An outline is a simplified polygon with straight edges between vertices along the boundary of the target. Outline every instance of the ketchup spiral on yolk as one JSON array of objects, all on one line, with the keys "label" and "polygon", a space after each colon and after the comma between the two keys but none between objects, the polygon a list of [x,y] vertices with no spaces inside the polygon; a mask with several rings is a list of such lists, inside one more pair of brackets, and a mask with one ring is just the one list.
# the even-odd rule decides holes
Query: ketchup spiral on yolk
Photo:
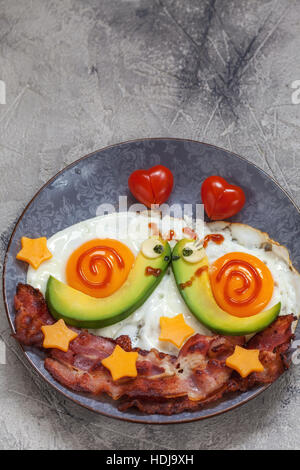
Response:
[{"label": "ketchup spiral on yolk", "polygon": [[252,255],[245,253],[234,252],[225,255],[215,261],[210,268],[210,279],[213,292],[216,301],[221,308],[231,314],[240,317],[246,317],[254,315],[262,311],[271,299],[273,293],[274,283],[272,275],[266,265],[259,259]]},{"label": "ketchup spiral on yolk", "polygon": [[120,288],[127,278],[134,261],[134,256],[129,248],[119,241],[110,239],[96,239],[85,243],[72,253],[67,263],[66,272],[67,283],[72,287],[94,297],[107,297]]}]

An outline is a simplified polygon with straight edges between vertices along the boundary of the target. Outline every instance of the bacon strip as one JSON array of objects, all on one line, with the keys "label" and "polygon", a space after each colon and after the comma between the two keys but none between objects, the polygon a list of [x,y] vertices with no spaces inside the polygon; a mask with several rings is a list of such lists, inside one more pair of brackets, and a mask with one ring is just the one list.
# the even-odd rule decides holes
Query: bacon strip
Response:
[{"label": "bacon strip", "polygon": [[16,314],[15,320],[16,332],[15,338],[25,345],[39,347],[37,348],[42,348],[43,336],[40,326],[53,324],[54,320],[50,314],[43,296],[41,292],[29,285],[19,283],[17,287],[14,303]]},{"label": "bacon strip", "polygon": [[[123,398],[119,409],[123,410],[135,406],[145,413],[173,414],[188,410],[198,409],[208,403],[217,400],[230,391],[247,390],[257,384],[273,382],[286,368],[285,354],[292,338],[291,325],[294,319],[292,314],[278,319],[265,331],[254,336],[246,347],[261,349],[260,358],[266,369],[260,373],[254,373],[244,379],[225,365],[226,358],[233,353],[236,344],[245,346],[245,337],[207,336],[196,334],[187,341],[180,351],[178,357],[162,353],[156,350],[146,351],[137,348],[132,350],[130,337],[121,335],[117,340],[96,336],[84,330],[79,330],[79,336],[70,343],[70,347],[67,353],[54,349],[48,350],[44,366],[58,382],[75,391],[86,392],[96,396],[106,393],[115,400]],[[54,321],[49,313],[44,299],[38,291],[27,285],[18,285],[15,302],[16,308],[16,338],[25,344],[41,347],[42,343],[40,328],[43,324],[50,324]],[[116,343],[128,351],[138,351],[137,369],[139,375],[135,378],[124,378],[114,382],[109,371],[101,364],[101,360],[113,353]]]},{"label": "bacon strip", "polygon": [[262,332],[258,333],[249,341],[248,346],[249,349],[259,349],[267,351],[279,351],[283,352],[283,347],[288,347],[292,338],[291,327],[291,323],[297,318],[290,315],[281,316],[274,322]]},{"label": "bacon strip", "polygon": [[[116,344],[113,340],[101,337],[96,337],[88,333],[83,333],[71,343],[68,353],[55,350],[51,350],[50,357],[45,360],[45,367],[59,382],[63,383],[74,390],[88,392],[98,395],[106,391],[114,400],[123,396],[136,398],[151,399],[166,399],[185,396],[194,401],[204,400],[207,396],[219,389],[226,383],[233,371],[225,366],[224,358],[233,353],[234,345],[226,338],[222,338],[220,345],[220,337],[211,337],[196,335],[191,338],[180,352],[178,357],[160,353],[156,350],[144,351],[137,348],[132,350],[138,351],[137,367],[138,375],[136,379],[126,378],[114,382],[109,371],[101,364],[101,360],[111,354]],[[116,341],[123,341],[123,336]]]}]

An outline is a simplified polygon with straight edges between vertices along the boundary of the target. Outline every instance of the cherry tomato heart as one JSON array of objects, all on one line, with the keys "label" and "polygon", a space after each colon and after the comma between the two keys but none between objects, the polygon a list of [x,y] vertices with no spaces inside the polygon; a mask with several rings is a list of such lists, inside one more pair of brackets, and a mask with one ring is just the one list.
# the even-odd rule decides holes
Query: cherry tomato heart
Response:
[{"label": "cherry tomato heart", "polygon": [[206,213],[211,220],[221,220],[229,218],[239,212],[245,204],[245,194],[241,187],[229,184],[224,178],[217,176],[209,176],[203,183],[201,189],[201,195],[205,210]]},{"label": "cherry tomato heart", "polygon": [[157,165],[147,170],[142,169],[134,171],[130,176],[128,180],[129,189],[136,199],[150,208],[152,204],[161,204],[168,199],[172,191],[174,179],[171,171],[166,167],[162,165]]}]

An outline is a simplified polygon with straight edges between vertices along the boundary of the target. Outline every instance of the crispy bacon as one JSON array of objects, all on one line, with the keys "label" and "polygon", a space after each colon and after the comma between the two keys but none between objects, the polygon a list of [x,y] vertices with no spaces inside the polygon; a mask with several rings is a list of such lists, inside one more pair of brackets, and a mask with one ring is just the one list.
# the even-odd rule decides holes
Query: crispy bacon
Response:
[{"label": "crispy bacon", "polygon": [[29,285],[19,283],[17,287],[14,303],[16,314],[15,320],[16,332],[15,338],[25,345],[42,348],[43,336],[40,326],[53,324],[54,320],[50,314],[43,296],[39,290],[35,289]]},{"label": "crispy bacon", "polygon": [[199,335],[193,336],[186,344],[177,357],[161,353],[156,350],[144,351],[137,348],[132,350],[139,352],[137,363],[138,376],[134,379],[127,378],[114,382],[109,371],[101,364],[101,360],[111,354],[114,348],[117,341],[101,337],[96,337],[88,333],[83,333],[71,343],[68,353],[52,350],[45,362],[45,367],[58,380],[74,390],[89,392],[98,395],[104,391],[116,400],[123,396],[135,398],[152,399],[166,399],[185,396],[194,401],[204,400],[208,396],[221,388],[231,375],[231,370],[225,366],[224,358],[233,353],[234,345],[227,338],[223,339],[222,348],[219,348],[220,337],[210,337]]},{"label": "crispy bacon", "polygon": [[291,326],[296,319],[293,315],[280,316],[280,317],[262,332],[256,334],[247,344],[247,348],[252,349],[259,349],[260,353],[259,358],[264,367],[264,371],[259,373],[253,373],[244,379],[238,378],[237,381],[237,389],[242,391],[250,388],[257,384],[266,384],[274,382],[289,366],[289,365],[286,355],[293,337]]},{"label": "crispy bacon", "polygon": [[[129,336],[121,336],[117,340],[96,336],[84,330],[79,330],[79,336],[71,342],[67,353],[54,349],[48,350],[44,366],[58,382],[75,391],[86,392],[96,396],[106,393],[114,399],[122,399],[120,410],[136,407],[145,413],[173,414],[188,410],[192,411],[220,398],[227,392],[247,390],[257,384],[273,382],[286,368],[285,354],[292,338],[291,325],[294,319],[291,314],[277,319],[269,328],[253,337],[246,346],[244,337],[207,336],[196,334],[187,341],[180,351],[178,357],[162,353],[156,350],[145,351],[138,348],[132,349]],[[53,321],[41,294],[30,286],[18,285],[15,303],[17,312],[16,317],[17,339],[25,344],[42,347],[40,327]],[[100,362],[112,353],[117,343],[127,351],[133,350],[138,352],[137,368],[138,374],[136,378],[124,378],[114,382],[109,371]],[[250,374],[245,380],[225,365],[226,358],[233,353],[236,343],[245,347],[260,349],[260,358],[266,368],[263,372]]]},{"label": "crispy bacon", "polygon": [[249,349],[258,349],[268,351],[276,351],[285,352],[284,347],[289,347],[290,341],[293,336],[291,330],[291,323],[297,318],[292,315],[287,315],[278,317],[276,321],[274,322],[262,332],[258,333],[249,341],[248,346]]}]

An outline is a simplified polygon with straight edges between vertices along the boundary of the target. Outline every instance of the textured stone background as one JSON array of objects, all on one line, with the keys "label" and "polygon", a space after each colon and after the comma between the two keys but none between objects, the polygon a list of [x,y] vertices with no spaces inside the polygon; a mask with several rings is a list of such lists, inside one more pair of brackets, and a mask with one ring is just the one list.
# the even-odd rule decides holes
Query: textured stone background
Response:
[{"label": "textured stone background", "polygon": [[[7,85],[7,105],[0,105],[0,225],[2,254],[15,222],[26,204],[40,186],[65,165],[94,150],[119,141],[143,137],[168,136],[198,139],[221,146],[247,157],[274,177],[300,205],[300,169],[298,153],[300,149],[300,105],[291,104],[292,82],[300,78],[300,1],[293,0],[0,0],[0,77]],[[7,345],[7,365],[0,365],[0,449],[196,449],[299,448],[300,420],[299,366],[295,366],[265,393],[242,408],[208,421],[163,427],[129,424],[98,416],[64,400],[49,388],[25,365],[9,335],[4,309],[1,304],[0,332]]]}]

